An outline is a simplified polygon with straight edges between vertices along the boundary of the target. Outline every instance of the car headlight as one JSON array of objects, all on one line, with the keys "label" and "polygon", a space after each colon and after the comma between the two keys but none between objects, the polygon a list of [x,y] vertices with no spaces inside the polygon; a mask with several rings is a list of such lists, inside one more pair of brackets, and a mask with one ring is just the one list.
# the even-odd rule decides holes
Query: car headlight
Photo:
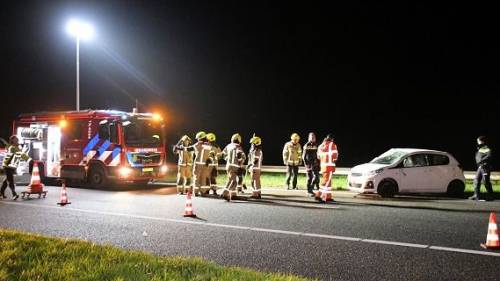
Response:
[{"label": "car headlight", "polygon": [[119,169],[119,173],[121,177],[125,178],[129,176],[132,172],[132,169],[127,167],[122,167]]},{"label": "car headlight", "polygon": [[381,173],[384,169],[382,168],[380,168],[378,169],[366,172],[365,173],[364,175],[367,176],[371,176]]}]

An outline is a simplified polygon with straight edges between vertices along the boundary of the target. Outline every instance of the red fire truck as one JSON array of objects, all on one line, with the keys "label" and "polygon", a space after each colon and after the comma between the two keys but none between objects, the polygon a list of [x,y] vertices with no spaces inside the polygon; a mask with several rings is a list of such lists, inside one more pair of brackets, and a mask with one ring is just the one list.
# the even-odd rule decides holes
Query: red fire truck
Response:
[{"label": "red fire truck", "polygon": [[[164,123],[160,115],[149,113],[142,113],[105,110],[86,110],[82,111],[46,112],[22,114],[13,123],[13,131],[19,138],[21,144],[33,160],[30,163],[38,162],[41,178],[45,182],[62,178],[71,181],[88,184],[98,187],[105,187],[109,184],[124,182],[145,183],[165,175],[168,169],[165,164]],[[20,163],[18,174],[29,173],[31,169],[28,163]]]}]

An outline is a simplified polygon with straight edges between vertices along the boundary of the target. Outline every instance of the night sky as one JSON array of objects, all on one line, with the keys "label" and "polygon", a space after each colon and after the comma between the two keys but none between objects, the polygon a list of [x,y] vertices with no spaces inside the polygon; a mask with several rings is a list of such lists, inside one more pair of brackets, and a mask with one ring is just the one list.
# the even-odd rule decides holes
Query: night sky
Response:
[{"label": "night sky", "polygon": [[[81,108],[131,110],[137,97],[143,110],[164,112],[168,126],[168,145],[184,134],[194,135],[198,130],[215,131],[220,145],[225,145],[234,132],[242,133],[246,147],[252,132],[263,137],[265,164],[280,164],[282,146],[293,132],[299,132],[303,144],[309,131],[316,131],[321,139],[330,131],[335,135],[340,154],[339,166],[350,166],[368,161],[391,147],[415,147],[449,151],[469,170],[474,169],[475,138],[479,135],[488,135],[493,149],[499,149],[499,69],[498,10],[472,3],[458,7],[460,2],[439,6],[435,4],[360,4],[352,1],[342,4],[330,4],[246,1],[139,1],[18,1],[2,6],[1,29],[2,94],[0,130],[1,136],[8,137],[12,119],[20,113],[51,110],[71,110],[75,108],[75,40],[64,31],[68,18],[74,17],[93,22],[97,37],[80,45]],[[495,170],[500,169],[500,161],[496,159]]]}]

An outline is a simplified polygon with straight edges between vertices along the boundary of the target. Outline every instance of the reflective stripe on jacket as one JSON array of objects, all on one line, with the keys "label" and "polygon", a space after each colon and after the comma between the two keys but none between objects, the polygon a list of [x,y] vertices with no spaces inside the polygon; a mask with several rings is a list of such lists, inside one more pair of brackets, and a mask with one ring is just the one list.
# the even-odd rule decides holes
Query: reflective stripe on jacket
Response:
[{"label": "reflective stripe on jacket", "polygon": [[213,162],[213,154],[212,147],[209,142],[205,142],[200,141],[193,145],[194,149],[195,157],[195,164],[206,165],[208,161]]},{"label": "reflective stripe on jacket", "polygon": [[338,152],[336,144],[332,141],[324,141],[320,146],[318,149],[318,158],[320,159],[321,163],[321,167],[334,167],[335,165],[335,161],[337,161],[338,157]]},{"label": "reflective stripe on jacket", "polygon": [[193,149],[188,147],[185,147],[181,145],[174,148],[174,153],[179,155],[178,158],[178,166],[192,166],[193,164]]},{"label": "reflective stripe on jacket", "polygon": [[218,166],[218,161],[221,156],[221,152],[222,152],[220,148],[217,144],[213,143],[210,144],[212,145],[213,159],[214,161],[209,165],[212,166]]},{"label": "reflective stripe on jacket", "polygon": [[283,150],[283,163],[286,165],[291,165],[295,166],[299,165],[301,160],[302,154],[302,149],[300,144],[298,143],[294,144],[294,143],[290,141],[285,144]]},{"label": "reflective stripe on jacket", "polygon": [[17,168],[19,164],[20,160],[25,160],[25,161],[29,159],[29,157],[25,152],[24,154],[18,146],[10,145],[6,150],[2,165],[3,168],[12,168],[17,169]]},{"label": "reflective stripe on jacket", "polygon": [[246,159],[245,153],[244,152],[240,145],[235,143],[229,143],[224,149],[222,153],[223,156],[226,160],[226,169],[230,167],[236,167],[240,168],[242,166]]},{"label": "reflective stripe on jacket", "polygon": [[260,170],[262,165],[263,153],[261,149],[259,148],[258,148],[250,151],[249,156],[249,164],[251,165],[251,169],[254,170]]}]

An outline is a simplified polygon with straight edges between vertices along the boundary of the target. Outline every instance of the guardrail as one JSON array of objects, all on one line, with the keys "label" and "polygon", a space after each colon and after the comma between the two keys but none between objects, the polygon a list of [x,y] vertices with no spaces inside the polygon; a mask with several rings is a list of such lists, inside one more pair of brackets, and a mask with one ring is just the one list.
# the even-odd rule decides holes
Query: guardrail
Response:
[{"label": "guardrail", "polygon": [[[265,173],[286,173],[286,166],[262,166],[261,171]],[[337,167],[335,173],[335,175],[340,175],[347,176],[349,173],[351,168],[341,167]],[[474,171],[464,171],[464,175],[466,179],[470,180],[474,180],[476,172]],[[499,181],[500,179],[500,172],[492,172],[490,178],[495,181]],[[299,166],[299,174],[306,174],[306,170],[305,167],[301,166],[300,168]],[[217,169],[221,170],[224,170],[226,166],[222,165]]]}]

